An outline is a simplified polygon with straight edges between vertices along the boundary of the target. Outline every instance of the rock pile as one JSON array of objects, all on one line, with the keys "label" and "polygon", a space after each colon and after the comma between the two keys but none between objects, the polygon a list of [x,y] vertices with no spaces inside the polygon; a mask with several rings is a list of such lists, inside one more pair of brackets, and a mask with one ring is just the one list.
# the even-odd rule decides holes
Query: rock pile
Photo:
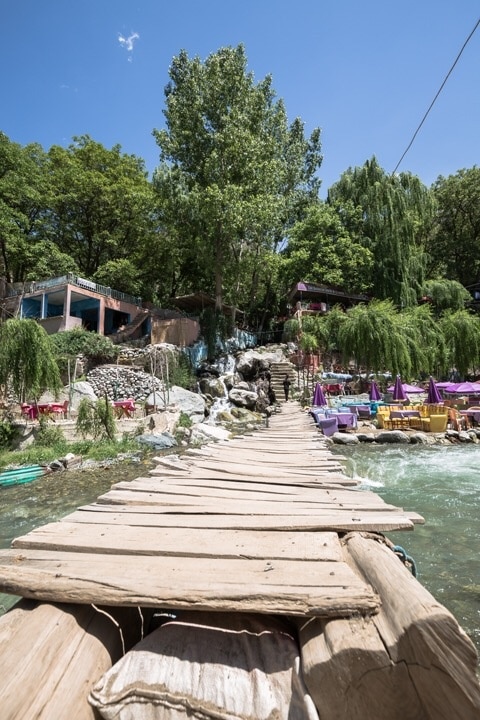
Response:
[{"label": "rock pile", "polygon": [[151,393],[162,389],[162,384],[160,380],[138,368],[132,367],[112,365],[99,366],[88,373],[87,380],[97,397],[103,397],[106,395],[111,400],[117,400],[121,399],[132,398],[139,402],[144,402]]}]

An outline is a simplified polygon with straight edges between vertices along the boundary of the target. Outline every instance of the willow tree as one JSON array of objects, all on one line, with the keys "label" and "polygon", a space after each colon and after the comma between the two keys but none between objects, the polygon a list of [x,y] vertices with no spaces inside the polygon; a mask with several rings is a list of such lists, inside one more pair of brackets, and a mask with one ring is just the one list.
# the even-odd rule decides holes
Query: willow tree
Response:
[{"label": "willow tree", "polygon": [[404,338],[408,348],[411,364],[411,375],[415,377],[433,374],[438,375],[448,362],[448,349],[444,334],[429,304],[421,304],[406,309],[398,314],[398,327]]},{"label": "willow tree", "polygon": [[[390,299],[400,308],[416,304],[424,280],[426,263],[425,242],[430,233],[434,217],[435,203],[433,193],[423,185],[417,177],[407,173],[388,176],[373,157],[362,166],[346,171],[337,183],[330,188],[327,201],[334,204],[341,213],[343,206],[360,208],[362,221],[359,226],[356,213],[354,231],[359,234],[355,238],[371,251],[374,258],[373,295],[380,299]],[[348,225],[349,212],[345,212],[345,221]]]},{"label": "willow tree", "polygon": [[339,327],[338,336],[339,349],[345,361],[355,360],[357,367],[362,367],[367,374],[373,372],[377,373],[389,370],[394,374],[401,373],[406,376],[410,376],[411,362],[408,344],[399,324],[398,312],[391,300],[374,300],[367,304],[363,303],[347,310],[345,319]]},{"label": "willow tree", "polygon": [[61,381],[58,366],[55,360],[49,336],[45,331],[36,321],[29,319],[9,319],[0,325],[0,382],[22,402],[28,399],[37,399],[46,389],[56,393],[61,389]]},{"label": "willow tree", "polygon": [[233,48],[223,48],[212,54],[203,62],[197,57],[190,59],[184,50],[174,58],[169,72],[170,81],[165,90],[165,129],[153,131],[160,150],[160,166],[154,176],[154,185],[159,194],[161,220],[172,235],[178,237],[194,257],[199,280],[204,282],[202,289],[215,295],[217,311],[225,300],[235,306],[238,297],[251,297],[250,286],[262,287],[269,277],[261,272],[269,265],[263,261],[285,235],[284,231],[299,197],[307,200],[319,192],[315,174],[320,162],[320,131],[316,129],[308,140],[304,136],[302,123],[296,119],[289,127],[283,102],[276,101],[270,76],[256,84],[252,74],[246,71],[247,62],[243,45]]},{"label": "willow tree", "polygon": [[459,310],[455,312],[447,312],[440,318],[440,326],[447,343],[449,354],[448,360],[443,369],[445,373],[453,367],[464,377],[478,368],[480,364],[480,317],[466,310]]}]

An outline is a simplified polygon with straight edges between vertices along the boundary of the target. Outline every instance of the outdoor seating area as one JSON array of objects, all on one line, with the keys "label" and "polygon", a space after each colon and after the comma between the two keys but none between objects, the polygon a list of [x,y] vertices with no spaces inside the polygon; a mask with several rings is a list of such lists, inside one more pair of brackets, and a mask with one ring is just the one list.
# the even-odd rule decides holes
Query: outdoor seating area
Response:
[{"label": "outdoor seating area", "polygon": [[66,419],[67,417],[69,403],[66,401],[62,403],[32,403],[34,404],[24,403],[21,406],[21,414],[31,421],[39,419],[40,416],[54,421],[58,418]]}]

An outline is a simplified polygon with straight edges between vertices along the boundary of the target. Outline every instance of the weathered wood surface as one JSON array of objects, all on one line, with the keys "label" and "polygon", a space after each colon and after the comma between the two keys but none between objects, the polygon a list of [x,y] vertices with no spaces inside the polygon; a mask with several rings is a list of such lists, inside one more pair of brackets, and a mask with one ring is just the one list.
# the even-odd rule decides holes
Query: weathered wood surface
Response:
[{"label": "weathered wood surface", "polygon": [[134,563],[131,556],[108,554],[21,549],[2,553],[0,569],[4,591],[33,599],[75,603],[102,603],[106,605],[161,607],[172,609],[187,609],[256,612],[260,606],[262,612],[295,615],[349,616],[353,613],[369,614],[378,610],[378,596],[344,562],[214,558],[135,555]]},{"label": "weathered wood surface", "polygon": [[455,619],[411,574],[385,544],[359,533],[346,536],[347,559],[379,593],[381,600],[380,612],[372,617],[326,620],[317,618],[299,622],[303,673],[307,686],[321,713],[322,720],[364,720],[372,716],[372,709],[381,700],[381,717],[390,720],[420,719],[435,720],[477,720],[480,716],[480,687],[476,673],[477,655],[474,647]]},{"label": "weathered wood surface", "polygon": [[[252,436],[208,447],[191,457],[171,458],[151,476],[117,484],[95,502],[70,514],[64,520],[33,532],[13,542],[13,549],[0,551],[0,590],[36,599],[103,604],[159,606],[166,608],[184,608],[336,616],[354,613],[367,614],[378,611],[378,598],[370,586],[345,564],[333,542],[333,534],[359,529],[383,531],[412,528],[421,517],[385,503],[373,493],[348,486],[354,482],[339,471],[340,465],[331,455],[309,419],[293,404],[265,429]],[[325,556],[318,539],[323,537]]]},{"label": "weathered wood surface", "polygon": [[[113,620],[90,606],[82,605],[65,605],[37,604],[27,601],[23,601],[0,619],[0,696],[1,700],[0,717],[4,720],[50,720],[68,718],[79,720],[93,720],[99,718],[87,701],[88,694],[95,681],[123,655],[123,646],[120,634]],[[123,629],[123,637],[127,649],[141,638],[138,611],[130,609],[108,609]]]}]

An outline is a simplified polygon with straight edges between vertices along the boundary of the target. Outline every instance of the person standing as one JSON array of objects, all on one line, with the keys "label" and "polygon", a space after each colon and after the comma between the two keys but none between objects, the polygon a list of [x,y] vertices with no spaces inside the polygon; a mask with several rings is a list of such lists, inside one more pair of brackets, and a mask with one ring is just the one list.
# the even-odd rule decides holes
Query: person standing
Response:
[{"label": "person standing", "polygon": [[285,401],[288,401],[289,397],[289,391],[291,383],[291,382],[287,373],[283,382],[284,393],[285,397]]}]

